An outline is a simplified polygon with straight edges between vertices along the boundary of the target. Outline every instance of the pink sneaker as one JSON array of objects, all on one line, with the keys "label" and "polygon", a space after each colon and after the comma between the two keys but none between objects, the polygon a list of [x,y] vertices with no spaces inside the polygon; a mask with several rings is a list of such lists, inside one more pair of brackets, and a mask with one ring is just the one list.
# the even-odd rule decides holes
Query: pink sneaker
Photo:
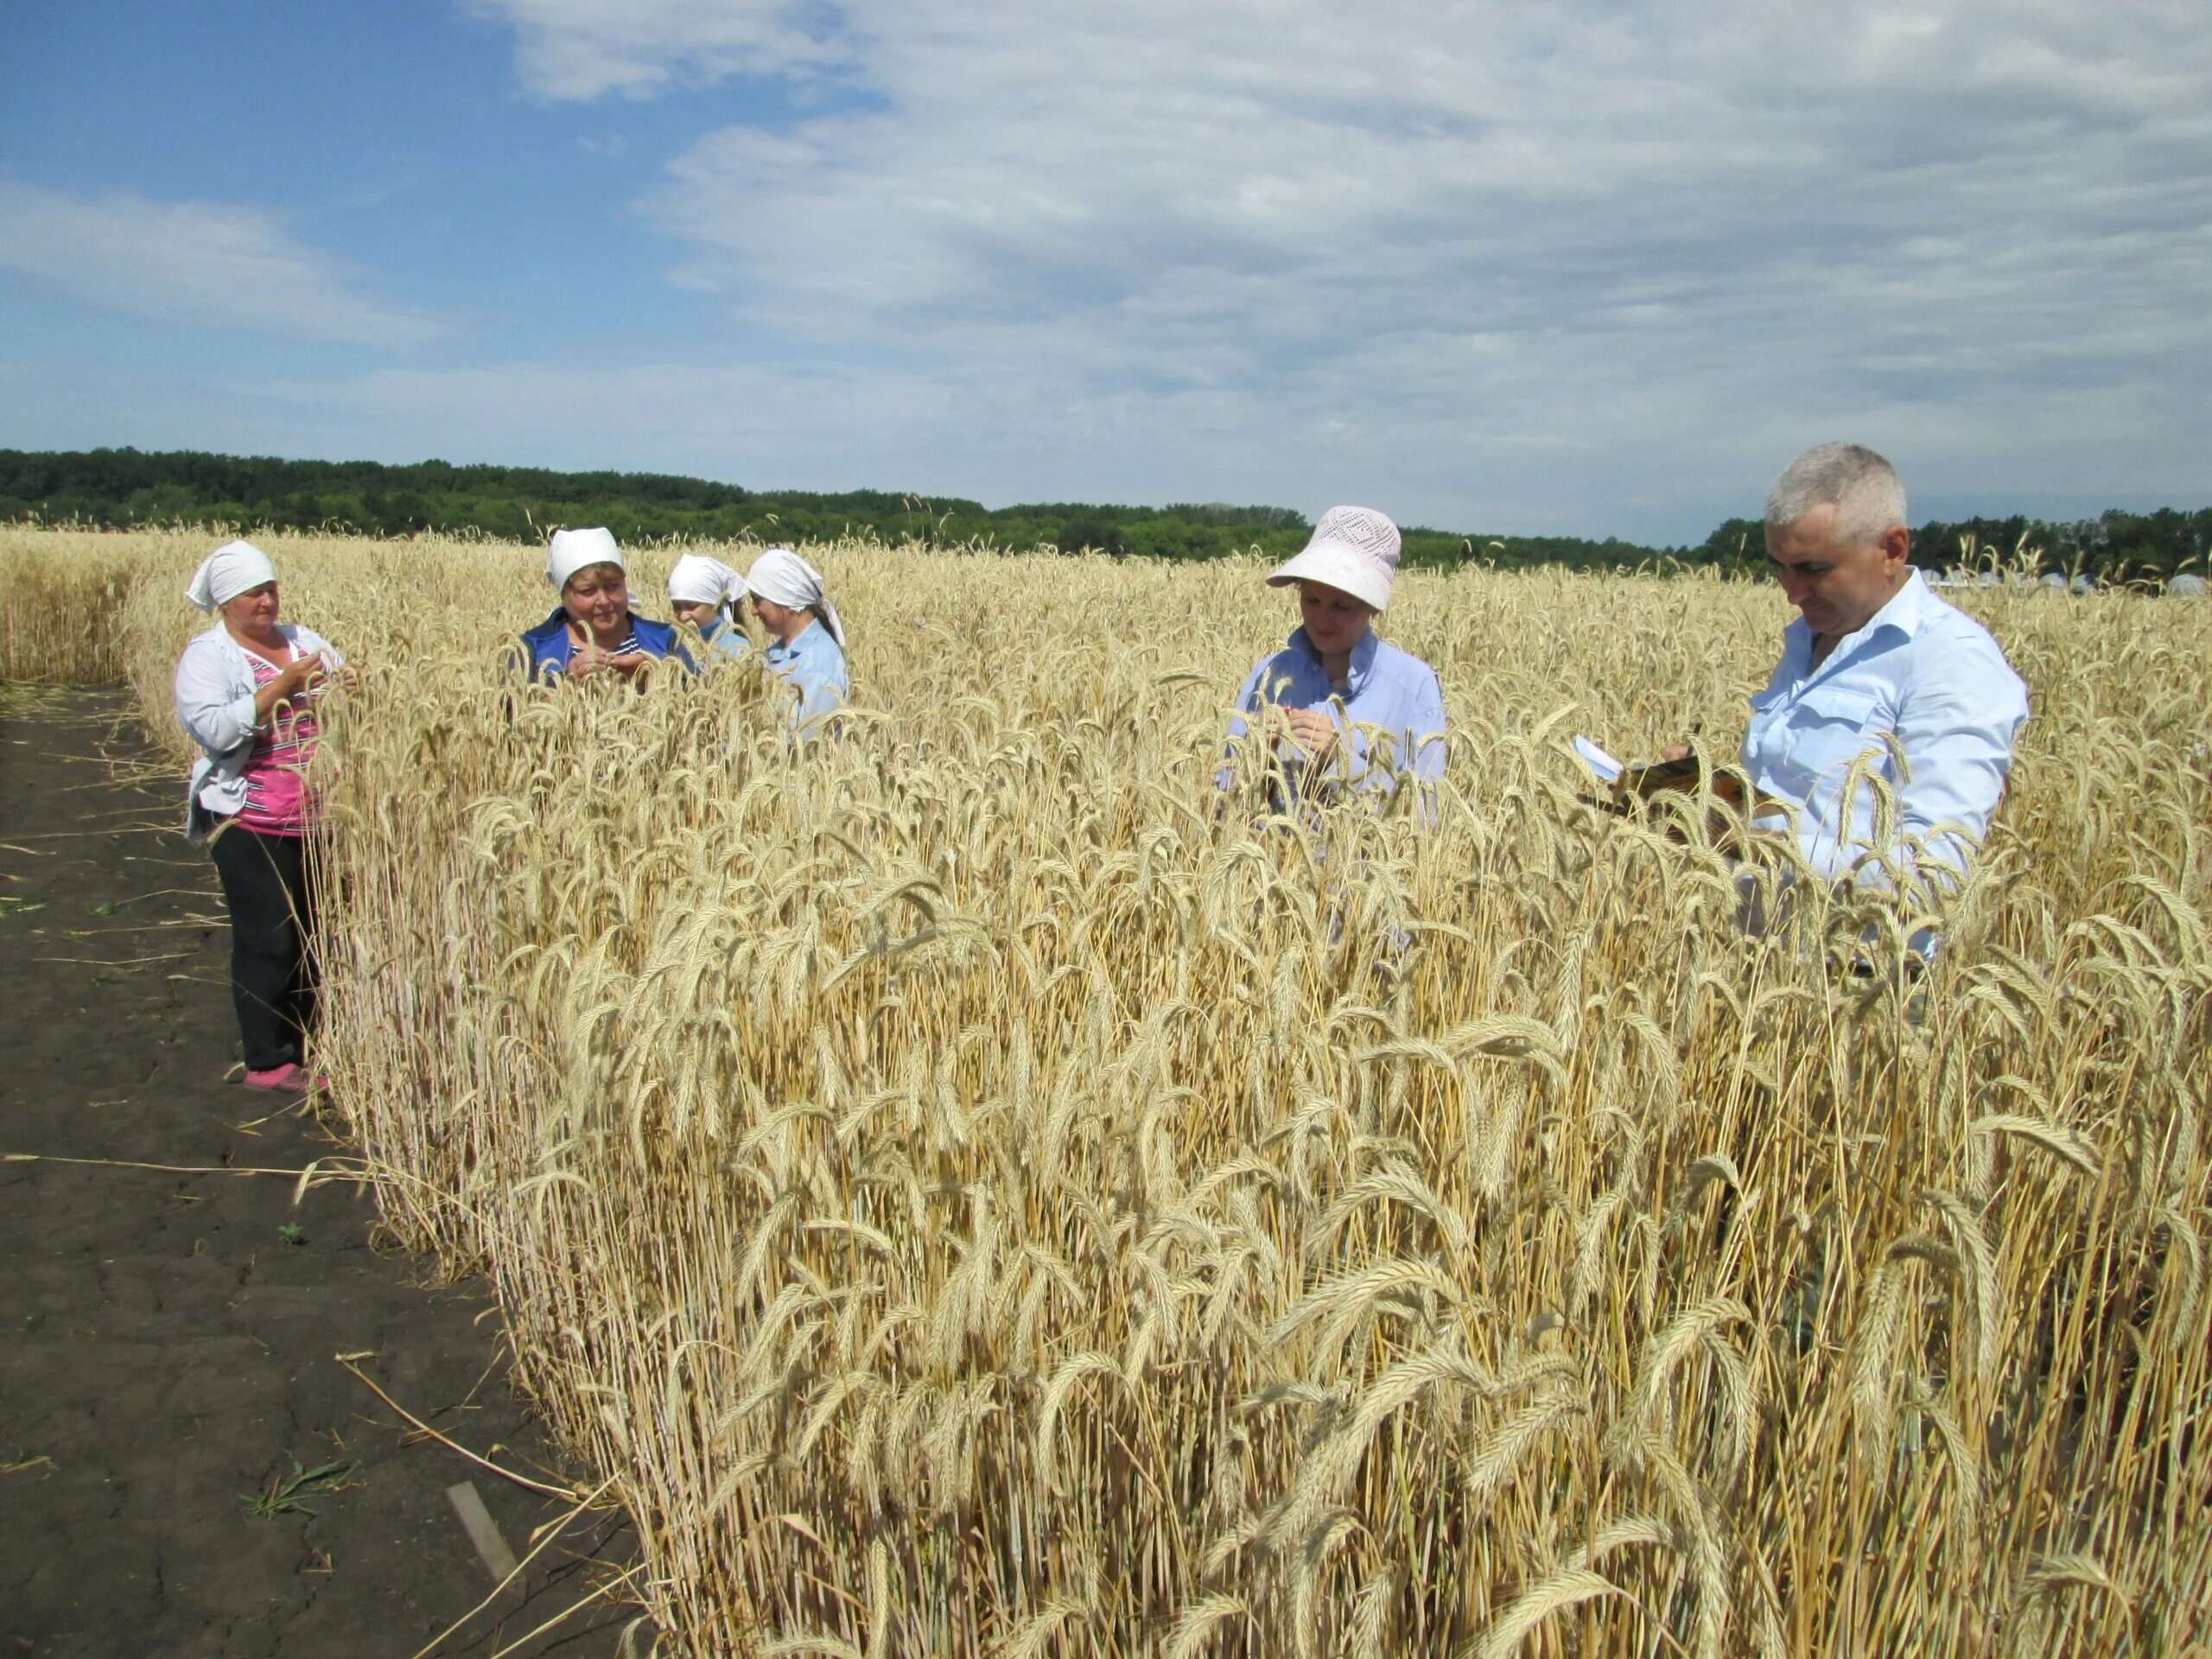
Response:
[{"label": "pink sneaker", "polygon": [[259,1071],[248,1070],[244,1076],[245,1085],[250,1089],[273,1093],[301,1094],[326,1092],[329,1085],[327,1077],[310,1074],[297,1063],[287,1063],[277,1067]]}]

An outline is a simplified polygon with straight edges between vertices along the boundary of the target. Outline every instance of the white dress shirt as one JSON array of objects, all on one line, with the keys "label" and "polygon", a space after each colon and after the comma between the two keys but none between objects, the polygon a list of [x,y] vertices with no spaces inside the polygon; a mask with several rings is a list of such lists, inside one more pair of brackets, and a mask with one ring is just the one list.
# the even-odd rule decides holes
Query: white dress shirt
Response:
[{"label": "white dress shirt", "polygon": [[[1930,591],[1916,569],[1900,590],[1861,628],[1840,640],[1817,670],[1812,667],[1813,632],[1802,617],[1788,625],[1779,664],[1765,690],[1750,698],[1751,715],[1739,757],[1749,782],[1762,793],[1794,806],[1799,849],[1809,867],[1831,879],[1844,876],[1872,852],[1886,856],[1903,871],[1919,870],[1944,883],[1964,870],[1999,802],[2009,771],[2014,735],[2030,714],[2025,688],[1986,629]],[[1876,847],[1874,791],[1863,786],[1845,801],[1846,781],[1863,755],[1866,771],[1896,792],[1897,820],[1890,845]],[[1902,779],[1884,734],[1892,735],[1905,763]],[[1762,827],[1782,828],[1788,818],[1771,813],[1758,820]]]}]

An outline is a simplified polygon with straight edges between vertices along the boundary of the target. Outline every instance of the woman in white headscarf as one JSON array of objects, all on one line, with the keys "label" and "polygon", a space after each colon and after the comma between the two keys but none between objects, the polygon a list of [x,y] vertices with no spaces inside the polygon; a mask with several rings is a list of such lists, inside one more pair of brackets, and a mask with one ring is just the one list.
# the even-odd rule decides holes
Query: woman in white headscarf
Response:
[{"label": "woman in white headscarf", "polygon": [[188,600],[218,620],[188,643],[176,667],[174,697],[180,721],[202,751],[189,781],[187,832],[194,841],[209,838],[232,925],[231,983],[249,1088],[295,1094],[320,1085],[306,1069],[306,1044],[317,995],[310,849],[319,818],[305,773],[319,738],[315,703],[330,681],[353,677],[336,652],[310,629],[279,620],[279,591],[273,564],[257,546],[235,540],[210,553],[185,591]]},{"label": "woman in white headscarf", "polygon": [[803,736],[809,735],[842,706],[850,692],[844,652],[845,637],[837,613],[827,597],[820,572],[787,548],[769,548],[758,557],[746,577],[755,611],[771,638],[763,661],[797,692],[792,728]]},{"label": "woman in white headscarf", "polygon": [[745,579],[728,565],[703,555],[686,553],[679,558],[668,576],[667,589],[676,621],[696,626],[704,643],[714,654],[732,659],[741,658],[753,648],[741,625],[741,607],[748,591]]},{"label": "woman in white headscarf", "polygon": [[561,601],[545,620],[521,635],[531,679],[559,675],[572,681],[605,671],[626,679],[634,677],[653,661],[678,652],[672,626],[636,616],[630,609],[623,556],[612,533],[602,527],[555,531],[550,539],[544,573]]}]

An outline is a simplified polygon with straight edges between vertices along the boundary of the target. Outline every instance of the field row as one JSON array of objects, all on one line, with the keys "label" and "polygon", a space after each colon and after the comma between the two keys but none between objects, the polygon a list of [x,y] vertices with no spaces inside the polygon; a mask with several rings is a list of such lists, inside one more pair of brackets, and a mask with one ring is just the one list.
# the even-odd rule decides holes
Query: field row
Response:
[{"label": "field row", "polygon": [[[1803,892],[1752,937],[1720,855],[1588,807],[1563,740],[1580,729],[1630,753],[1694,729],[1731,742],[1785,616],[1757,584],[1472,572],[1402,576],[1383,631],[1439,669],[1452,729],[1437,822],[1354,806],[1304,823],[1214,806],[1211,776],[1235,687],[1294,620],[1254,567],[960,556],[850,543],[812,550],[848,626],[855,711],[849,736],[794,753],[750,675],[516,696],[499,657],[546,603],[529,548],[301,539],[274,543],[287,607],[365,668],[328,723],[329,1064],[404,1236],[496,1279],[529,1388],[637,1518],[658,1614],[678,1651],[997,1654],[2173,1652],[2212,1637],[2212,1473],[2195,1427],[2212,1400],[2208,1201],[2206,612],[2146,598],[1971,594],[2035,698],[2011,791],[1929,976],[1908,973],[1909,906]],[[20,534],[1,538],[6,678],[129,677],[160,728],[195,541]]]}]

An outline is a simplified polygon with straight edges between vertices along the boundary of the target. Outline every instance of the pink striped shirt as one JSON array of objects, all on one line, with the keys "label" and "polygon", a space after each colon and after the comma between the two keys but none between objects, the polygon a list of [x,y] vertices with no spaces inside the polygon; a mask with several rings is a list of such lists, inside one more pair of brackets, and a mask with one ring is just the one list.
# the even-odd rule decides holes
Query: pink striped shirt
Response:
[{"label": "pink striped shirt", "polygon": [[[315,753],[319,734],[312,690],[296,701],[277,702],[266,729],[256,734],[252,751],[241,772],[246,786],[246,803],[234,820],[239,826],[263,834],[298,836],[316,827],[315,804],[306,785],[303,771]],[[257,692],[283,671],[251,652],[247,653]],[[289,660],[297,660],[296,648]]]}]

